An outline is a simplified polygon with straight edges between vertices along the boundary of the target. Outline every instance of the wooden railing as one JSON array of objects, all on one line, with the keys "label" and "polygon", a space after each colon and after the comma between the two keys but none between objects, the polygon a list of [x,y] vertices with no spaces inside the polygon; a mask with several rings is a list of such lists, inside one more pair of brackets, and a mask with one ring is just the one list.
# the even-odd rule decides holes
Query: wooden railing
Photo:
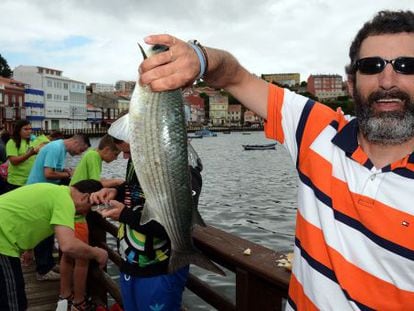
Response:
[{"label": "wooden railing", "polygon": [[[210,226],[204,227],[196,227],[193,232],[193,238],[195,246],[212,260],[222,266],[235,273],[236,277],[235,285],[236,291],[235,303],[220,293],[211,286],[191,273],[185,286],[210,305],[219,310],[247,310],[281,310],[283,302],[287,295],[290,272],[277,266],[277,261],[282,254]],[[98,214],[91,212],[88,216],[88,223],[90,227],[90,244],[107,249],[111,261],[119,267],[121,259],[117,252],[109,248],[106,243],[106,232],[116,237],[118,228],[104,219]],[[107,274],[93,265],[90,270],[89,281],[89,287],[92,296],[97,297],[106,305],[107,292],[122,306],[122,301],[119,288]],[[250,255],[243,254],[246,249],[250,249]],[[96,284],[100,284],[99,288]]]}]

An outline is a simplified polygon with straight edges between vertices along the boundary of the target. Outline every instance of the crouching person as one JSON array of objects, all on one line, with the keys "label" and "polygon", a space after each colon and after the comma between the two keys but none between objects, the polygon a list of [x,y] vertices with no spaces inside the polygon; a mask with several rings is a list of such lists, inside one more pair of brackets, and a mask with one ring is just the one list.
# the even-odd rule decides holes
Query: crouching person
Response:
[{"label": "crouching person", "polygon": [[27,310],[27,303],[23,275],[21,270],[20,255],[24,250],[32,249],[41,241],[54,233],[57,239],[62,252],[74,258],[95,259],[102,268],[107,262],[107,251],[96,247],[92,247],[74,237],[74,222],[75,214],[83,215],[89,212],[92,205],[89,197],[91,193],[98,191],[102,188],[101,183],[95,180],[83,180],[71,186],[63,186],[47,183],[38,183],[24,186],[0,196],[0,310]]}]

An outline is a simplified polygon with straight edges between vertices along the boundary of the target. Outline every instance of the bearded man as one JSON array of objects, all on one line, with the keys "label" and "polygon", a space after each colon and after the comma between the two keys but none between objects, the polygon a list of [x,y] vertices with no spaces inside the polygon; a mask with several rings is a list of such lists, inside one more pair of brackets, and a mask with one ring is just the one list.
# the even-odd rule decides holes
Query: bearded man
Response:
[{"label": "bearded man", "polygon": [[[226,89],[244,105],[266,120],[265,134],[285,146],[295,163],[299,176],[298,205],[293,268],[286,310],[414,310],[414,211],[411,194],[414,188],[414,15],[412,11],[381,11],[361,28],[350,48],[350,64],[347,69],[349,89],[355,100],[356,117],[346,116],[319,103],[261,80],[249,72],[228,52],[204,47],[196,41],[188,43],[170,35],[151,35],[144,40],[149,44],[162,44],[168,46],[170,50],[145,59],[139,67],[141,85],[147,85],[154,91],[163,91],[188,85],[201,76],[210,87]],[[282,41],[277,48],[283,48]]]}]

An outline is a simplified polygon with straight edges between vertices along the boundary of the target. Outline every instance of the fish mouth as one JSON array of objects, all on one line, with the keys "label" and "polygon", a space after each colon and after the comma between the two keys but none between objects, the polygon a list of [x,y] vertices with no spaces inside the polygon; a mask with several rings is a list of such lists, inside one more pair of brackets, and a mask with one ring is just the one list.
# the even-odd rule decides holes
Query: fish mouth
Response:
[{"label": "fish mouth", "polygon": [[142,46],[138,43],[139,48],[142,54],[144,60],[147,59],[147,56]]}]

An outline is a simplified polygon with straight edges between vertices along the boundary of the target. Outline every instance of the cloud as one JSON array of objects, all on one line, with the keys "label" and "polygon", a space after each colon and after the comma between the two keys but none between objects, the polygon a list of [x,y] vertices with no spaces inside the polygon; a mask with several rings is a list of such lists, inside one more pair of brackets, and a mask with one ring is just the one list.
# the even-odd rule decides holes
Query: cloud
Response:
[{"label": "cloud", "polygon": [[137,69],[141,59],[137,45],[147,34],[162,33],[171,33],[184,40],[197,39],[205,45],[230,50],[244,66],[254,73],[299,72],[303,81],[312,73],[335,73],[344,75],[344,66],[348,61],[348,48],[357,30],[380,9],[414,9],[414,2],[410,0],[369,0],[362,5],[360,0],[306,0],[261,0],[255,1],[237,0],[174,1],[110,0],[73,0],[69,1],[23,0],[2,0],[0,6],[2,17],[0,21],[0,52],[8,61],[11,68],[21,65],[39,65],[63,70],[65,76],[88,83],[92,82],[113,83],[117,80],[134,80],[137,76]]}]

